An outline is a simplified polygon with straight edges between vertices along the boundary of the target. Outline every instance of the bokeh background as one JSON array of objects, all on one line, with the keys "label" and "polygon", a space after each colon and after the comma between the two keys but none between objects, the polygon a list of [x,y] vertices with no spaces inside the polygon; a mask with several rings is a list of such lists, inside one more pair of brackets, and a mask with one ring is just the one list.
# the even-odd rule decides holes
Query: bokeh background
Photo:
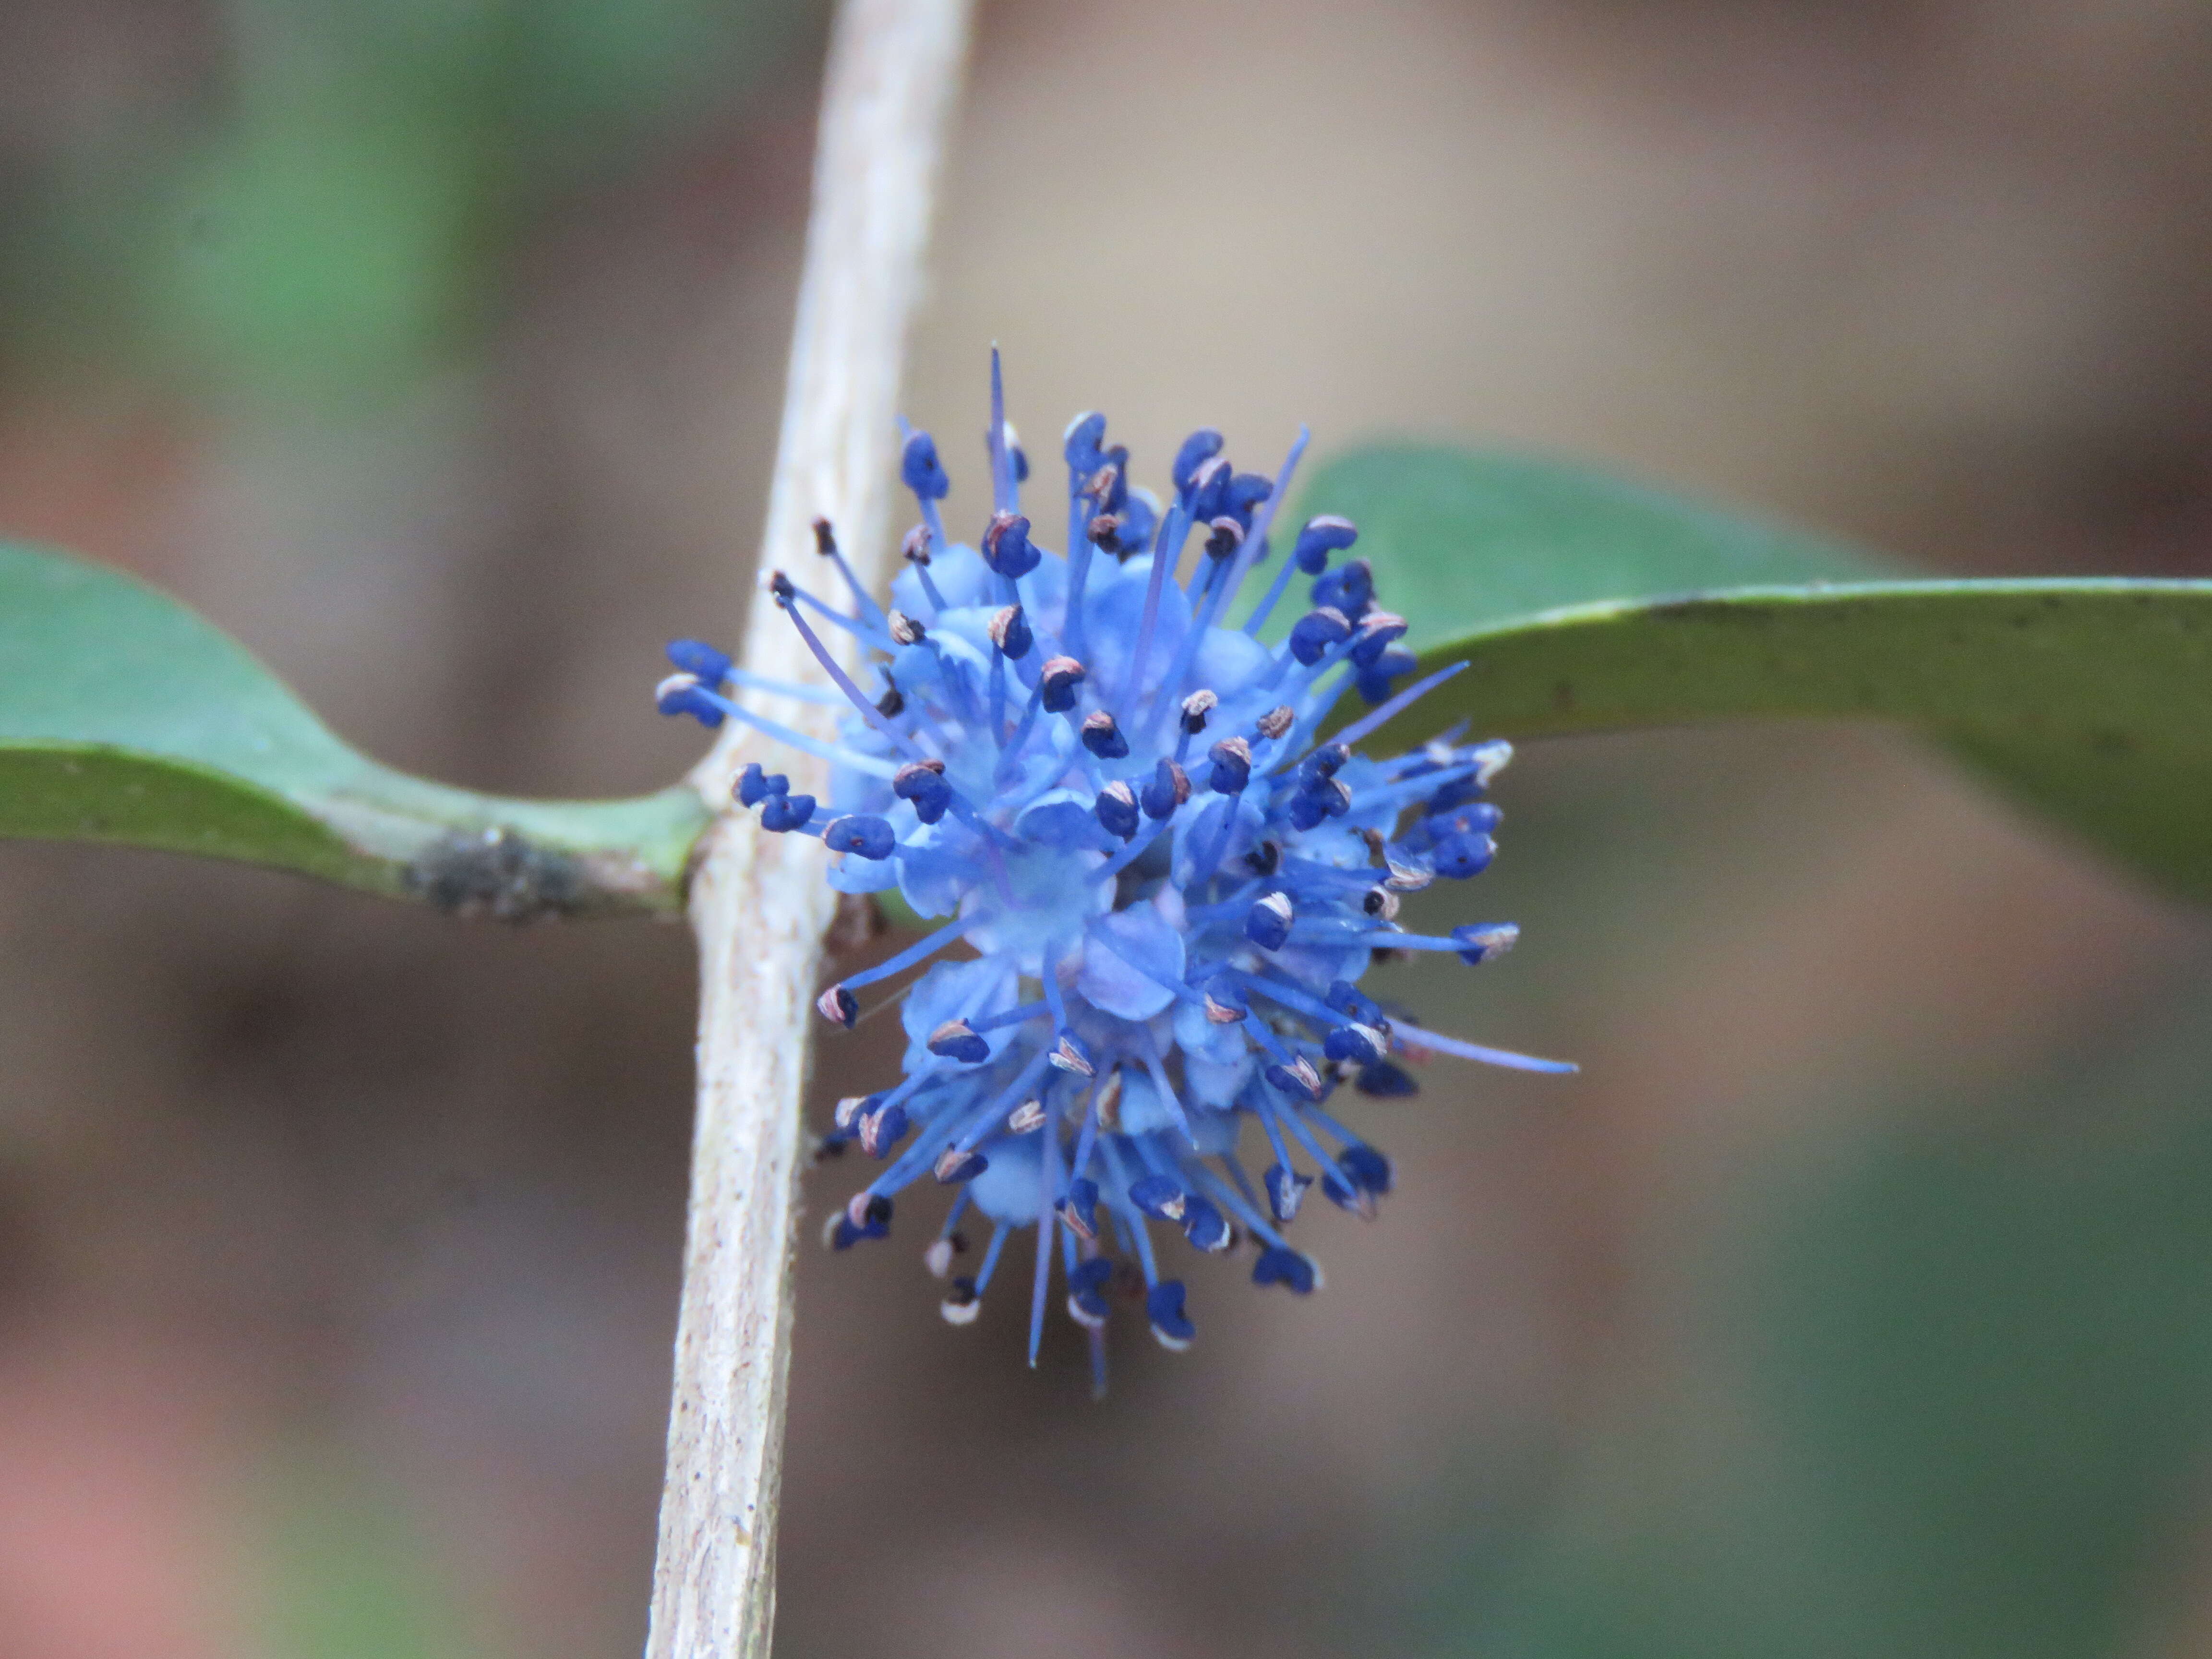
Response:
[{"label": "bokeh background", "polygon": [[[1012,1304],[949,1331],[910,1242],[803,1262],[782,1561],[782,1654],[1094,1659],[2212,1655],[2212,927],[1988,799],[1905,739],[1856,730],[1771,727],[1534,745],[1504,781],[1510,833],[1481,903],[1527,930],[1501,967],[1392,987],[1454,1030],[1585,1062],[1570,1083],[1431,1069],[1421,1099],[1365,1109],[1403,1182],[1379,1223],[1313,1219],[1328,1287],[1302,1302],[1194,1270],[1201,1341],[1180,1357],[1121,1330],[1113,1395],[1095,1407],[1066,1331],[1026,1371]],[[1149,469],[1201,422],[1256,459],[1310,420],[1322,453],[1393,432],[1569,452],[1962,572],[2212,572],[2212,13],[2191,0],[1105,0],[986,3],[907,400],[958,465],[995,337],[1032,433],[1103,406]],[[635,792],[675,776],[697,745],[644,701],[671,633],[735,634],[749,587],[798,262],[823,17],[780,0],[9,0],[0,10],[0,530],[110,560],[182,594],[274,663],[343,732],[386,759],[476,787],[535,793]],[[681,1231],[693,969],[677,927],[474,928],[280,877],[140,854],[0,847],[0,1659],[599,1659],[642,1640]],[[891,1063],[875,1029],[823,1046],[823,1103]]]}]

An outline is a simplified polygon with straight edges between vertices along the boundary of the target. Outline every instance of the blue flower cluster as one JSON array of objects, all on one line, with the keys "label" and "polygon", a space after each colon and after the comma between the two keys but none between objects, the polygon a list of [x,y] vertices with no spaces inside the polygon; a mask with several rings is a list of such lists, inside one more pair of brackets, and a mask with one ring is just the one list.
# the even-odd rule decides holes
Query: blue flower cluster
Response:
[{"label": "blue flower cluster", "polygon": [[[1103,1379],[1103,1332],[1116,1298],[1141,1303],[1154,1335],[1177,1349],[1194,1337],[1183,1282],[1160,1259],[1159,1229],[1212,1254],[1254,1243],[1253,1281],[1309,1293],[1321,1270],[1287,1236],[1310,1188],[1364,1217],[1392,1187],[1391,1164],[1327,1109],[1339,1087],[1387,1097],[1415,1092],[1398,1058],[1430,1050],[1527,1070],[1573,1069],[1425,1031],[1388,1013],[1358,987],[1377,952],[1435,951],[1474,964],[1510,948],[1513,926],[1476,923],[1431,938],[1396,926],[1401,895],[1487,867],[1500,815],[1484,793],[1510,748],[1444,735],[1406,755],[1370,759],[1357,745],[1456,669],[1393,690],[1414,666],[1404,618],[1381,609],[1352,523],[1329,515],[1308,520],[1249,614],[1227,620],[1248,576],[1269,560],[1271,528],[1308,434],[1274,478],[1233,469],[1217,431],[1194,432],[1175,456],[1165,507],[1127,480],[1128,455],[1093,413],[1066,429],[1066,556],[1041,547],[1019,503],[1030,467],[1006,422],[995,356],[988,450],[994,513],[975,546],[950,541],[939,515],[950,481],[929,434],[908,433],[902,471],[921,510],[886,611],[853,577],[825,521],[816,526],[819,551],[844,576],[852,609],[841,611],[775,572],[767,586],[838,689],[832,692],[763,681],[698,641],[677,641],[658,706],[714,725],[735,717],[833,766],[826,804],[752,763],[736,788],[768,830],[820,836],[842,892],[898,891],[921,917],[951,918],[908,949],[822,993],[821,1013],[849,1028],[862,992],[952,951],[904,988],[905,1075],[895,1087],[840,1103],[825,1149],[853,1146],[886,1165],[829,1224],[835,1248],[887,1234],[896,1194],[927,1176],[957,1193],[926,1261],[949,1285],[945,1317],[971,1322],[1018,1227],[1037,1226],[1029,1351],[1035,1364],[1057,1245],[1069,1316],[1089,1330]],[[747,688],[847,707],[840,741],[827,744],[763,718],[736,699]],[[1310,605],[1272,646],[1261,635],[1290,587],[1304,578]],[[854,635],[870,655],[857,683],[823,641],[823,629]],[[1255,1121],[1270,1162],[1255,1178],[1238,1156],[1245,1128]],[[1356,688],[1370,709],[1323,738],[1340,697]],[[972,1208],[992,1229],[971,1271],[963,1221]]]}]

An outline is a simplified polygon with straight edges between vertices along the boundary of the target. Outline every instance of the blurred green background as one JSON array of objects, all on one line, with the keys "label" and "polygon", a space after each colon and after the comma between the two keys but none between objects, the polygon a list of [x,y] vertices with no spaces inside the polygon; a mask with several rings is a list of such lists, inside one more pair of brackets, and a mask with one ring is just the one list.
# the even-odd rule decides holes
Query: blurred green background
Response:
[{"label": "blurred green background", "polygon": [[[1011,1305],[949,1331],[912,1245],[802,1262],[779,1650],[790,1655],[1610,1656],[2212,1655],[2212,930],[1880,732],[1765,728],[1533,745],[1501,782],[1505,853],[1472,899],[1525,927],[1522,949],[1471,979],[1394,968],[1393,993],[1469,1036],[1584,1061],[1571,1082],[1429,1068],[1422,1097],[1364,1109],[1403,1186],[1376,1224],[1314,1218],[1329,1285],[1309,1302],[1251,1294],[1232,1267],[1190,1273],[1201,1341],[1182,1357],[1117,1331],[1114,1395],[1095,1408],[1069,1332],[1025,1371]],[[907,403],[941,437],[972,520],[987,344],[1006,348],[1015,417],[1036,436],[1101,406],[1154,479],[1182,431],[1218,424],[1248,465],[1310,421],[1321,453],[1388,433],[1569,451],[1960,571],[2212,574],[2211,15],[2197,4],[1691,0],[1135,0],[1085,7],[987,3]],[[735,634],[748,593],[804,216],[823,15],[772,0],[16,0],[0,10],[0,535],[48,539],[147,574],[207,611],[380,757],[487,789],[618,793],[665,782],[696,746],[642,701],[669,634]],[[0,848],[0,1644],[5,1659],[574,1659],[637,1649],[650,1564],[688,1136],[691,961],[678,928],[470,929],[270,875],[135,854]],[[895,1064],[886,1030],[823,1044],[823,1103]]]}]

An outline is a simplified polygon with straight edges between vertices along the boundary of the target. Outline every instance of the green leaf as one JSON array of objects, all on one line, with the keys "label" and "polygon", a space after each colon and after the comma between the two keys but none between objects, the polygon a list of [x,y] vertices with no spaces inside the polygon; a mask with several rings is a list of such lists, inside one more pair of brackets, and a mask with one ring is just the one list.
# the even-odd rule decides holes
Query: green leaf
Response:
[{"label": "green leaf", "polygon": [[1301,514],[1343,514],[1360,528],[1358,553],[1370,559],[1380,575],[1381,603],[1410,620],[1408,644],[1419,652],[1496,621],[1589,602],[1734,586],[1875,579],[1914,574],[1897,562],[1827,538],[1720,511],[1577,465],[1526,456],[1477,454],[1437,447],[1393,447],[1355,451],[1322,467],[1302,501]]},{"label": "green leaf", "polygon": [[1411,740],[1464,715],[1482,732],[1516,738],[1742,718],[1868,718],[1912,725],[1943,742],[2023,800],[2185,893],[2212,899],[2212,581],[2108,579],[1824,582],[1881,568],[1865,555],[1551,463],[1489,459],[1434,450],[1370,451],[1341,460],[1316,481],[1305,508],[1351,515],[1425,670],[1464,659],[1469,667],[1404,718],[1394,737]]},{"label": "green leaf", "polygon": [[386,768],[344,744],[246,650],[175,601],[117,572],[58,554],[0,544],[0,836],[106,842],[222,857],[300,872],[370,891],[519,921],[547,915],[671,911],[680,908],[686,858],[708,816],[696,793],[681,787],[636,799],[581,802],[516,800],[453,789]]}]

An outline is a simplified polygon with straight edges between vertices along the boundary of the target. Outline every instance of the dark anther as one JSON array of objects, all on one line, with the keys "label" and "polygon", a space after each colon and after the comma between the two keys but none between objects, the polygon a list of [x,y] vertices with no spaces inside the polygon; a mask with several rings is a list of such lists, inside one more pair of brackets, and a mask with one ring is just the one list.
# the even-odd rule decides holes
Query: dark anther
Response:
[{"label": "dark anther", "polygon": [[1209,526],[1210,533],[1205,544],[1205,550],[1208,556],[1218,561],[1228,558],[1237,552],[1244,538],[1243,528],[1235,518],[1224,515],[1212,520]]},{"label": "dark anther", "polygon": [[908,438],[902,455],[902,470],[904,483],[918,496],[927,500],[942,499],[949,491],[950,480],[942,465],[932,436],[927,432],[916,431]]},{"label": "dark anther", "polygon": [[927,524],[916,524],[906,534],[902,544],[902,556],[908,562],[927,567],[931,562],[931,538]]},{"label": "dark anther", "polygon": [[730,656],[705,641],[686,639],[672,641],[665,648],[667,657],[673,666],[696,678],[702,684],[710,687],[718,686],[727,678],[733,665]]},{"label": "dark anther", "polygon": [[870,1157],[879,1159],[884,1158],[904,1135],[908,1126],[908,1117],[904,1106],[890,1103],[860,1117],[858,1124],[858,1137],[863,1151]]},{"label": "dark anther", "polygon": [[817,554],[823,556],[833,555],[838,549],[831,522],[827,517],[818,516],[812,520],[812,530],[816,539]]},{"label": "dark anther", "polygon": [[1218,698],[1212,690],[1200,689],[1184,698],[1181,705],[1181,720],[1182,730],[1188,734],[1195,735],[1204,731],[1212,710],[1218,706]]},{"label": "dark anther", "polygon": [[832,819],[823,829],[823,841],[831,851],[847,853],[868,860],[879,861],[890,856],[896,846],[894,831],[887,820],[872,814],[846,814]]},{"label": "dark anther", "polygon": [[1186,1314],[1186,1288],[1181,1281],[1162,1279],[1146,1293],[1147,1316],[1156,1340],[1171,1350],[1179,1351],[1188,1347],[1195,1336],[1195,1328]]},{"label": "dark anther", "polygon": [[756,805],[770,795],[788,793],[789,781],[787,775],[766,775],[759,763],[749,763],[744,769],[735,787],[735,796],[741,805],[749,807]]},{"label": "dark anther", "polygon": [[1313,1177],[1298,1174],[1278,1162],[1270,1166],[1263,1178],[1263,1185],[1267,1194],[1271,1211],[1278,1222],[1286,1225],[1293,1221],[1301,1206],[1306,1191],[1313,1183]]},{"label": "dark anther", "polygon": [[1248,912],[1245,926],[1246,937],[1266,950],[1278,951],[1285,944],[1296,913],[1289,896],[1279,892],[1271,893],[1255,903]]},{"label": "dark anther", "polygon": [[948,1147],[939,1157],[933,1169],[934,1178],[943,1185],[958,1184],[971,1181],[988,1169],[990,1162],[985,1154],[974,1151],[963,1152],[954,1147]]},{"label": "dark anther", "polygon": [[1299,1252],[1277,1245],[1263,1249],[1255,1263],[1251,1278],[1255,1285],[1281,1284],[1297,1295],[1310,1294],[1319,1281],[1319,1275],[1311,1259]]},{"label": "dark anther", "polygon": [[1103,458],[1102,444],[1109,424],[1103,413],[1091,411],[1076,417],[1065,431],[1063,441],[1063,456],[1071,471],[1085,475],[1098,465]]},{"label": "dark anther", "polygon": [[1313,666],[1329,649],[1350,636],[1351,624],[1344,612],[1325,605],[1308,612],[1292,626],[1288,644],[1293,656],[1302,665]]},{"label": "dark anther", "polygon": [[1297,779],[1301,787],[1310,787],[1332,778],[1350,757],[1350,750],[1342,744],[1332,744],[1317,748],[1301,761],[1297,770]]},{"label": "dark anther", "polygon": [[1256,873],[1264,877],[1273,873],[1279,865],[1279,849],[1274,842],[1262,841],[1243,855],[1244,862]]},{"label": "dark anther", "polygon": [[1327,1006],[1354,1021],[1379,1029],[1387,1028],[1388,1022],[1379,1004],[1362,992],[1351,981],[1333,981],[1323,995]]},{"label": "dark anther", "polygon": [[1358,1022],[1330,1029],[1324,1040],[1324,1055],[1332,1061],[1348,1061],[1364,1065],[1376,1062],[1383,1058],[1387,1042],[1383,1034],[1373,1028]]},{"label": "dark anther", "polygon": [[1419,1084],[1409,1073],[1394,1063],[1385,1060],[1368,1065],[1361,1069],[1354,1085],[1360,1093],[1378,1097],[1405,1097],[1417,1095]]},{"label": "dark anther", "polygon": [[1251,764],[1249,744],[1240,736],[1232,736],[1214,744],[1209,751],[1212,766],[1209,781],[1212,792],[1226,795],[1238,794],[1249,784]]},{"label": "dark anther", "polygon": [[1087,677],[1087,671],[1082,663],[1070,657],[1060,656],[1049,659],[1040,670],[1041,702],[1046,712],[1062,713],[1071,710],[1077,702],[1077,689]]},{"label": "dark anther", "polygon": [[[1079,1176],[1070,1182],[1066,1194],[1055,1206],[1072,1230],[1085,1240],[1095,1239],[1097,1228],[1096,1207],[1100,1195],[1096,1182],[1088,1177]],[[1095,1277],[1088,1282],[1093,1288],[1098,1281]]]},{"label": "dark anther", "polygon": [[857,1228],[887,1228],[894,1212],[893,1200],[886,1196],[864,1191],[854,1194],[847,1206],[846,1216]]},{"label": "dark anther", "polygon": [[990,1049],[986,1039],[972,1029],[964,1019],[956,1019],[943,1023],[930,1036],[926,1045],[931,1054],[963,1064],[977,1064],[989,1058]]},{"label": "dark anther", "polygon": [[815,797],[805,794],[777,793],[769,796],[762,804],[759,820],[763,830],[775,833],[787,833],[801,830],[811,821],[816,807]]},{"label": "dark anther", "polygon": [[1497,845],[1487,835],[1456,833],[1443,837],[1434,848],[1431,857],[1437,873],[1453,879],[1466,879],[1481,872],[1493,860]]},{"label": "dark anther", "polygon": [[1145,784],[1139,798],[1146,816],[1156,820],[1168,818],[1189,799],[1191,788],[1187,774],[1173,761],[1164,758],[1157,762],[1154,776]]},{"label": "dark anther", "polygon": [[1033,637],[1021,606],[1015,605],[1004,607],[994,614],[988,626],[988,635],[998,650],[1010,659],[1018,660],[1028,655],[1033,645]]},{"label": "dark anther", "polygon": [[1351,560],[1347,564],[1317,579],[1311,590],[1312,600],[1316,606],[1336,608],[1348,617],[1361,616],[1369,607],[1374,591],[1371,565],[1363,558]]},{"label": "dark anther", "polygon": [[1249,526],[1255,509],[1273,495],[1274,481],[1263,475],[1238,472],[1231,481],[1224,493],[1224,506],[1228,514],[1237,518],[1241,526]]},{"label": "dark anther", "polygon": [[1203,1197],[1194,1194],[1189,1198],[1183,1223],[1186,1237],[1194,1246],[1210,1254],[1225,1253],[1236,1242],[1235,1230],[1216,1206]]},{"label": "dark anther", "polygon": [[772,597],[780,606],[788,607],[792,604],[795,592],[794,585],[786,573],[777,570],[772,573],[769,584]]},{"label": "dark anther", "polygon": [[905,706],[904,697],[894,684],[885,692],[875,705],[877,712],[887,719],[895,718],[903,712]]},{"label": "dark anther", "polygon": [[1179,494],[1189,489],[1201,465],[1219,453],[1224,442],[1222,434],[1214,428],[1200,428],[1186,439],[1179,449],[1171,467],[1171,482]]},{"label": "dark anther", "polygon": [[1085,748],[1100,759],[1115,760],[1126,757],[1129,752],[1128,740],[1121,732],[1114,717],[1109,712],[1099,710],[1085,717],[1081,727],[1081,739]]},{"label": "dark anther", "polygon": [[1189,1196],[1178,1182],[1167,1175],[1154,1174],[1142,1177],[1129,1187],[1127,1193],[1133,1205],[1154,1218],[1180,1224],[1186,1212]]},{"label": "dark anther", "polygon": [[944,776],[945,768],[942,760],[930,758],[902,765],[892,780],[894,796],[913,803],[919,822],[931,825],[940,820],[951,804],[954,791]]},{"label": "dark anther", "polygon": [[1331,552],[1351,547],[1358,539],[1358,531],[1349,520],[1335,515],[1321,515],[1309,520],[1299,534],[1292,556],[1302,571],[1310,575],[1319,575],[1327,565]]},{"label": "dark anther", "polygon": [[1224,512],[1234,472],[1225,457],[1217,456],[1200,465],[1191,477],[1188,495],[1188,508],[1195,522],[1208,522]]},{"label": "dark anther", "polygon": [[1395,613],[1371,610],[1360,620],[1358,638],[1351,653],[1352,661],[1363,669],[1376,667],[1391,646],[1407,632],[1409,625],[1406,618]]},{"label": "dark anther", "polygon": [[856,1022],[859,1010],[856,997],[841,983],[827,988],[817,999],[816,1006],[825,1018],[847,1029],[851,1029]]},{"label": "dark anther", "polygon": [[1109,833],[1126,842],[1133,838],[1139,825],[1139,804],[1134,793],[1126,781],[1116,780],[1108,783],[1097,798],[1094,805],[1094,813],[1102,826]]},{"label": "dark anther", "polygon": [[982,538],[981,550],[986,562],[997,574],[1017,580],[1036,568],[1042,556],[1028,538],[1031,523],[1025,516],[1011,513],[995,514]]}]

